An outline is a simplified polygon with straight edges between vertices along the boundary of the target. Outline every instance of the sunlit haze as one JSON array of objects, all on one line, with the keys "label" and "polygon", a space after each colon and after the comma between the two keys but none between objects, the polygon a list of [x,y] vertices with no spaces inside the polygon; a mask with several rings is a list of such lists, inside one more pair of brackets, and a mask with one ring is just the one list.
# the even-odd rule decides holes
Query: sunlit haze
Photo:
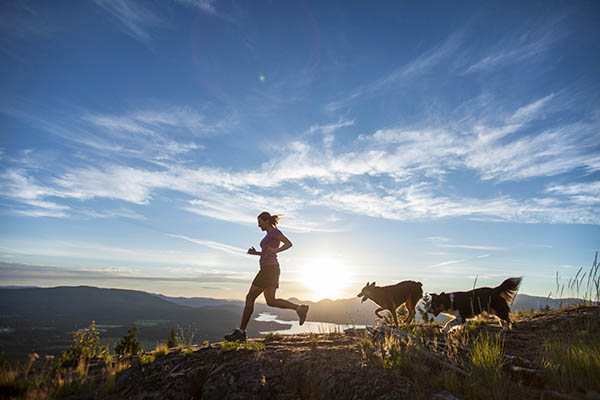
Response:
[{"label": "sunlit haze", "polygon": [[0,285],[52,286],[77,285],[137,289],[166,295],[243,299],[259,267],[258,257],[246,254],[250,246],[258,248],[263,235],[255,217],[263,210],[282,215],[279,228],[294,245],[279,255],[282,270],[278,296],[313,300],[355,297],[367,281],[385,285],[408,279],[421,281],[426,292],[470,289],[474,284],[493,287],[509,276],[524,276],[520,292],[544,297],[556,289],[556,274],[561,282],[590,267],[600,243],[600,2],[355,2],[339,1],[98,0],[65,2],[3,1],[0,32]]}]

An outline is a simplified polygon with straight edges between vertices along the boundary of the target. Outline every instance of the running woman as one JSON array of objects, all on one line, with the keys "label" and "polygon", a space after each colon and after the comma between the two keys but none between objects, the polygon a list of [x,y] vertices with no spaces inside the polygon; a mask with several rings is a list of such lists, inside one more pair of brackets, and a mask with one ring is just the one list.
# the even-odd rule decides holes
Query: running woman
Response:
[{"label": "running woman", "polygon": [[269,306],[279,308],[296,310],[299,317],[300,325],[302,325],[306,319],[308,309],[308,305],[298,305],[283,299],[276,298],[276,291],[279,286],[280,267],[277,258],[277,253],[284,251],[292,247],[291,241],[276,227],[279,219],[278,215],[271,215],[267,212],[263,212],[257,217],[259,228],[267,233],[260,243],[261,251],[257,251],[253,246],[248,250],[248,254],[260,256],[260,270],[253,281],[246,297],[245,306],[242,317],[240,327],[224,337],[226,341],[246,341],[246,328],[254,310],[254,304],[257,297],[263,292],[266,301]]}]

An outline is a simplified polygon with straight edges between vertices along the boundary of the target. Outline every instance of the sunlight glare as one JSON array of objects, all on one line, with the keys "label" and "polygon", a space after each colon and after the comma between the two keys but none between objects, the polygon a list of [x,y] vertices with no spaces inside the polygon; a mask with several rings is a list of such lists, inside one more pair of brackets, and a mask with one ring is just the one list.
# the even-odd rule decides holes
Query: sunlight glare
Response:
[{"label": "sunlight glare", "polygon": [[336,260],[330,259],[318,259],[303,266],[302,273],[302,280],[304,284],[315,297],[319,300],[326,298],[334,300],[338,298],[343,292],[349,281],[349,272],[346,267]]}]

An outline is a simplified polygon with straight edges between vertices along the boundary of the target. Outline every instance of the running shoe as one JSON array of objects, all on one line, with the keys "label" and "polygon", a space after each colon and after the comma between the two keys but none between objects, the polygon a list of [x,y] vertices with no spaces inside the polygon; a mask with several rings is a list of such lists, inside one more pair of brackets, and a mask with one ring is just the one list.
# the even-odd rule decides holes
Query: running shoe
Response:
[{"label": "running shoe", "polygon": [[246,340],[246,333],[239,328],[234,330],[232,334],[226,335],[224,337],[225,340],[229,342],[245,342]]},{"label": "running shoe", "polygon": [[296,311],[299,317],[299,325],[303,325],[306,319],[309,307],[308,305],[300,305]]}]

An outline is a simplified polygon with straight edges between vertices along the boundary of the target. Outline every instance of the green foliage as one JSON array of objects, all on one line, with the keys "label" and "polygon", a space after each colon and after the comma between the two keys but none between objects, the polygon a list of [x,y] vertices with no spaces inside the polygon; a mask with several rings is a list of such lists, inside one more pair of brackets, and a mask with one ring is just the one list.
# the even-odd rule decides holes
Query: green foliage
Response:
[{"label": "green foliage", "polygon": [[194,345],[194,339],[196,335],[196,329],[189,326],[186,331],[182,327],[178,327],[176,336],[177,346],[182,347],[188,347]]},{"label": "green foliage", "polygon": [[543,347],[541,361],[546,375],[550,381],[557,385],[560,390],[571,391],[578,390],[582,388],[600,390],[600,328],[598,328],[597,321],[591,321],[588,329],[578,331],[570,335],[563,335],[555,339],[546,341]]},{"label": "green foliage", "polygon": [[52,397],[55,398],[64,398],[74,396],[83,395],[90,392],[92,388],[92,382],[86,379],[74,379],[66,381],[57,387]]},{"label": "green foliage", "polygon": [[265,349],[265,345],[263,343],[253,342],[223,342],[219,351],[222,353],[234,350],[243,349],[256,351]]},{"label": "green foliage", "polygon": [[59,360],[59,363],[64,364],[74,365],[82,359],[88,359],[100,357],[106,357],[108,354],[108,349],[100,343],[100,333],[96,328],[95,321],[92,321],[91,325],[85,329],[79,330],[74,333],[73,342],[68,351],[63,352]]},{"label": "green foliage", "polygon": [[154,356],[156,355],[148,354],[143,354],[139,359],[140,366],[141,365],[145,365],[154,362],[156,357]]},{"label": "green foliage", "polygon": [[[469,383],[472,397],[477,398],[499,398],[504,391],[502,387],[502,383],[507,380],[503,368],[505,363],[504,356],[503,344],[499,336],[490,336],[481,334],[476,337],[473,343],[473,351],[470,357],[470,362],[472,369]],[[481,389],[485,392],[480,393]]]},{"label": "green foliage", "polygon": [[140,353],[141,349],[141,344],[137,338],[138,330],[135,324],[128,330],[128,334],[116,344],[115,350],[116,354],[120,356],[132,354],[136,354]]},{"label": "green foliage", "polygon": [[[578,306],[598,305],[600,302],[600,264],[598,261],[598,251],[596,251],[593,262],[589,270],[584,272],[583,267],[580,267],[575,276],[568,279],[566,287],[567,290],[567,294],[578,298]],[[563,308],[562,300],[565,289],[565,285],[559,275],[558,270],[556,273],[556,294],[558,297],[560,307]]]},{"label": "green foliage", "polygon": [[[391,326],[395,326],[395,325],[392,314],[386,311],[381,314],[384,316],[382,319],[379,319],[375,322],[379,325]],[[404,306],[397,308],[396,313],[399,323],[408,315],[408,312],[405,306]]]},{"label": "green foliage", "polygon": [[392,369],[393,368],[401,368],[404,364],[406,362],[400,342],[391,337],[386,337],[385,344],[385,356],[382,361],[384,368]]},{"label": "green foliage", "polygon": [[175,329],[173,328],[171,328],[170,334],[168,339],[167,342],[167,346],[168,348],[172,348],[177,347],[179,343],[176,336]]}]

